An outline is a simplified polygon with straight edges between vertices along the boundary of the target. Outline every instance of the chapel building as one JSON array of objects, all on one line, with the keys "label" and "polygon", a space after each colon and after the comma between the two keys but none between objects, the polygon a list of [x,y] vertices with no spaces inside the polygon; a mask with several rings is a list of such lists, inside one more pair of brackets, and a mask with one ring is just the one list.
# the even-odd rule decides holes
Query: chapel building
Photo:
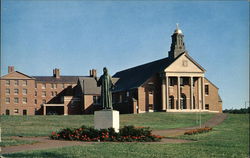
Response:
[{"label": "chapel building", "polygon": [[172,41],[168,57],[131,68],[118,72],[113,77],[120,79],[116,82],[116,87],[113,94],[115,108],[122,113],[140,113],[157,111],[176,112],[222,112],[222,101],[218,93],[218,88],[210,81],[205,76],[205,69],[200,65],[190,56],[185,47],[184,40],[184,36],[181,30],[177,27],[172,36]]}]

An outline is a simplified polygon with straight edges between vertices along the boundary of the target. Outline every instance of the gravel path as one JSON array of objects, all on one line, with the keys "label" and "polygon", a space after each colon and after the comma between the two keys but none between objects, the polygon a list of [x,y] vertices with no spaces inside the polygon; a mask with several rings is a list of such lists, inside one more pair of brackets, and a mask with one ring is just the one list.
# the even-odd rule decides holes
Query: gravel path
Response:
[{"label": "gravel path", "polygon": [[[47,137],[12,137],[13,139],[26,140],[31,140],[38,141],[38,143],[31,144],[27,144],[14,146],[2,147],[1,154],[11,153],[25,151],[46,149],[57,148],[68,146],[83,145],[81,146],[101,143],[103,142],[89,142],[71,141],[51,140]],[[156,130],[152,132],[153,134],[158,135],[169,137],[183,135],[185,131],[192,129],[199,128],[199,126],[194,126],[196,127],[179,128],[175,129],[157,130]],[[208,127],[213,127],[221,123],[226,119],[227,115],[225,114],[217,114],[201,126],[203,127],[207,126]],[[195,141],[179,139],[163,138],[161,142],[144,142],[147,144],[155,144],[155,143],[159,144],[174,143],[184,143],[193,142]]]}]

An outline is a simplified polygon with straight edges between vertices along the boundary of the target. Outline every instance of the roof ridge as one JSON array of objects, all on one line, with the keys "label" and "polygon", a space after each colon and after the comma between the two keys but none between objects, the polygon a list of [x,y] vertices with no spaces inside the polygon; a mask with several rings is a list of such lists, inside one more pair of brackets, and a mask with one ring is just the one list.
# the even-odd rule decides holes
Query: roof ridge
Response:
[{"label": "roof ridge", "polygon": [[118,73],[124,72],[132,69],[141,67],[146,65],[151,64],[155,62],[157,62],[161,60],[167,59],[169,57],[164,57],[166,58],[163,58],[150,62],[142,64],[137,66],[131,67],[127,69],[122,70],[117,72],[112,76],[114,76]]}]

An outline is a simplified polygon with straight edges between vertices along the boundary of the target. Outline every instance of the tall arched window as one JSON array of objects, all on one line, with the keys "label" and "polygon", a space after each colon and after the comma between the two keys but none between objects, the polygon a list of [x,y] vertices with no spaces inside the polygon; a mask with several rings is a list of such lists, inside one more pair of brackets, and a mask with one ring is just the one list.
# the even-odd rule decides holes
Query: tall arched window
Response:
[{"label": "tall arched window", "polygon": [[186,95],[182,93],[181,95],[180,102],[180,108],[183,109],[187,109],[186,102]]},{"label": "tall arched window", "polygon": [[174,109],[174,96],[170,96],[169,99],[169,109]]}]

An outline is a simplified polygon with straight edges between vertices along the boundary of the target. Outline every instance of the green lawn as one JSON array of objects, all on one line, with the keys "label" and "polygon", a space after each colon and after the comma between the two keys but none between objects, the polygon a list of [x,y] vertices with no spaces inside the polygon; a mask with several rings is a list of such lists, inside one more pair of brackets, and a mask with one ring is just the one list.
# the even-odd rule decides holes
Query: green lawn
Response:
[{"label": "green lawn", "polygon": [[[52,131],[56,131],[68,127],[73,128],[77,128],[82,125],[93,126],[93,122],[94,118],[93,115],[73,115],[63,116],[51,115],[49,116],[1,116],[2,137],[3,136],[48,136]],[[151,127],[151,129],[163,129],[183,127],[195,126],[197,125],[196,120],[196,114],[188,114],[184,113],[180,114],[172,113],[157,112],[153,113],[135,114],[130,114],[120,115],[120,126],[129,125]],[[205,121],[212,117],[215,114],[202,114],[202,120]]]},{"label": "green lawn", "polygon": [[[56,115],[44,116],[3,116],[2,114],[1,119],[2,135],[3,139],[0,143],[0,146],[5,146],[34,143],[32,141],[16,140],[9,138],[12,136],[46,136],[50,135],[52,131],[57,131],[63,128],[69,127],[72,128],[77,128],[82,125],[93,126],[93,119],[94,119],[93,115],[76,115],[60,116]],[[188,114],[184,113],[180,114],[159,112],[154,113],[136,114],[130,114],[120,115],[120,120],[121,126],[128,125],[151,127],[151,129],[162,129],[183,127],[196,126],[197,124],[196,119],[198,114]],[[215,114],[202,114],[202,120],[205,121],[212,117]]]},{"label": "green lawn", "polygon": [[[133,143],[105,143],[95,144],[84,146],[77,146],[46,150],[34,151],[9,154],[3,156],[10,157],[59,157],[63,158],[70,157],[107,158],[126,157],[133,157],[154,158],[163,157],[161,158],[170,157],[178,157],[182,158],[189,157],[197,157],[202,158],[219,157],[219,158],[223,157],[227,158],[231,157],[240,158],[245,158],[249,156],[249,115],[242,114],[240,115],[233,114],[229,114],[227,119],[220,125],[214,128],[212,132],[197,135],[193,136],[181,136],[185,139],[189,139],[198,140],[198,142],[187,143],[179,144],[155,144]],[[175,114],[177,118],[180,114]]]},{"label": "green lawn", "polygon": [[[105,158],[128,157],[141,157],[145,158],[164,157],[178,157],[182,158],[189,157],[199,157],[203,158],[218,157],[224,157],[226,158],[231,157],[244,158],[249,157],[249,115],[241,114],[242,115],[229,114],[227,119],[221,124],[214,128],[211,132],[192,136],[182,136],[178,138],[197,140],[197,142],[178,144],[154,144],[134,143],[106,143],[92,144],[84,146],[74,146],[55,149],[24,152],[2,155],[6,157],[63,157],[86,157],[90,158],[94,157],[98,158],[101,157]],[[195,114],[179,114],[157,113],[147,113],[149,114],[131,115],[121,115],[121,124],[133,124],[137,126],[149,126],[155,129],[161,129],[196,125],[196,118]],[[10,128],[14,125],[24,127],[31,128],[24,122],[31,122],[35,125],[36,122],[40,122],[40,128],[48,127],[55,130],[62,127],[78,127],[79,123],[88,120],[92,122],[86,125],[93,125],[93,116],[85,116],[54,116],[47,117],[41,116],[27,117],[26,119],[23,117],[2,117],[2,121],[5,120],[2,124],[3,128],[1,132],[5,133],[7,128],[11,134],[6,134],[9,136],[15,134]],[[39,127],[35,126],[36,128],[32,128],[33,131],[40,131],[40,135],[44,135],[51,130],[48,130],[44,132],[40,129],[35,129]],[[212,114],[203,114],[202,117],[204,121],[212,116]],[[44,123],[50,122],[49,126],[41,123]],[[23,132],[19,127],[14,127]],[[4,124],[9,127],[3,127]],[[30,135],[29,131],[26,135]]]}]

